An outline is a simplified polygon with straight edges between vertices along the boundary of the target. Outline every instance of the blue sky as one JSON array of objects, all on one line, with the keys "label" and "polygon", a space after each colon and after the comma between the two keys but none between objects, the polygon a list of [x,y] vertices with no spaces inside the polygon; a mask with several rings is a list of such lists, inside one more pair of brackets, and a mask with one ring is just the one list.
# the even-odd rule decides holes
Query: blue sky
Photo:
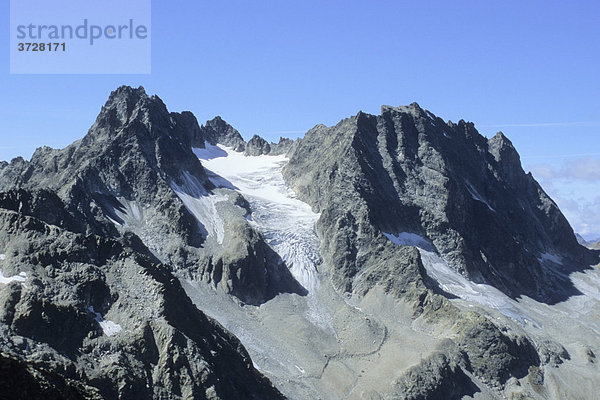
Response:
[{"label": "blue sky", "polygon": [[[320,122],[330,125],[361,110],[377,114],[381,104],[400,105],[415,101],[444,119],[473,121],[482,133],[489,136],[501,129],[511,139],[521,154],[525,170],[531,170],[569,218],[574,227],[589,238],[600,235],[600,4],[596,1],[511,1],[493,2],[471,1],[220,1],[177,0],[152,2],[152,73],[148,75],[9,75],[9,40],[0,41],[0,56],[4,70],[0,76],[0,159],[8,160],[20,154],[28,159],[38,145],[62,147],[83,136],[92,123],[109,93],[121,84],[143,85],[149,94],[158,94],[172,111],[192,110],[201,122],[220,114],[247,138],[256,133],[273,140],[281,136],[296,137]],[[3,2],[0,31],[8,32],[9,2]]]}]

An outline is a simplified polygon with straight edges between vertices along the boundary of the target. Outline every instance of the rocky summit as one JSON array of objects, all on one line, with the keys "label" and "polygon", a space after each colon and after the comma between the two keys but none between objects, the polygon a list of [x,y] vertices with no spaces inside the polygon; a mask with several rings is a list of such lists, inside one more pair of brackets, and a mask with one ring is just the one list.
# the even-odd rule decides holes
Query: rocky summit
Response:
[{"label": "rocky summit", "polygon": [[300,139],[270,143],[256,134],[247,143],[236,129],[218,116],[201,126],[191,112],[171,113],[159,97],[147,95],[144,89],[122,86],[112,93],[85,137],[63,149],[39,148],[28,162],[21,157],[0,165],[0,397],[19,399],[473,399],[541,399],[594,398],[600,381],[596,355],[600,346],[600,251],[581,245],[561,211],[531,175],[523,170],[517,151],[503,132],[486,139],[470,122],[446,122],[415,103],[401,107],[383,106],[379,116],[361,112],[332,126],[317,125]]}]

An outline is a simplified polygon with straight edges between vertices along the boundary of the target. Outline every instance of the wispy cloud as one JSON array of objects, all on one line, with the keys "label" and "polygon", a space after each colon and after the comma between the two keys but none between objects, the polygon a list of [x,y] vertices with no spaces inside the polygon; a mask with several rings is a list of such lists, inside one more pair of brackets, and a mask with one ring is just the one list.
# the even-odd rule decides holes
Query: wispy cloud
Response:
[{"label": "wispy cloud", "polygon": [[531,172],[537,177],[550,180],[555,179],[574,179],[584,181],[600,182],[600,159],[593,157],[586,157],[584,158],[580,158],[566,162],[561,168],[555,168],[547,164],[537,164],[530,167]]},{"label": "wispy cloud", "polygon": [[556,202],[575,230],[589,239],[600,237],[600,188],[600,157],[581,157],[565,161],[561,166],[557,167],[545,163],[532,165],[528,167],[547,192]]},{"label": "wispy cloud", "polygon": [[492,128],[515,127],[569,127],[573,126],[586,127],[593,127],[600,126],[600,122],[592,121],[586,122],[552,122],[530,123],[511,123],[489,124],[482,124],[477,127],[484,128]]},{"label": "wispy cloud", "polygon": [[558,159],[562,158],[583,157],[589,157],[600,156],[600,153],[586,153],[582,154],[574,154],[552,155],[529,155],[521,156],[522,159],[541,158],[558,158]]},{"label": "wispy cloud", "polygon": [[581,199],[575,200],[571,198],[561,196],[559,193],[551,191],[549,193],[555,201],[576,232],[582,235],[588,240],[597,240],[600,236],[600,197],[589,199]]}]

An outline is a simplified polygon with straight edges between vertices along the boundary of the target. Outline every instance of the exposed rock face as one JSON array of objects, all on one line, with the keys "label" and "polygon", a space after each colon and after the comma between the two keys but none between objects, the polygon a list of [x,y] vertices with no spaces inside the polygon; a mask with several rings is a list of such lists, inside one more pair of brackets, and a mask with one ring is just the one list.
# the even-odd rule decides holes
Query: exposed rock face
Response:
[{"label": "exposed rock face", "polygon": [[186,140],[193,148],[205,148],[207,142],[212,145],[219,144],[228,147],[238,152],[242,152],[248,156],[271,155],[279,155],[287,153],[297,141],[281,137],[277,143],[270,143],[258,135],[255,135],[246,143],[238,131],[219,116],[207,121],[204,125],[199,127],[196,118],[189,112],[184,112],[180,113],[171,113],[171,117],[175,124],[176,128]]},{"label": "exposed rock face", "polygon": [[97,389],[89,386],[78,380],[68,379],[63,375],[58,372],[36,365],[35,361],[31,362],[25,361],[9,354],[0,353],[0,378],[3,383],[3,387],[2,392],[10,395],[12,399],[47,399],[51,400],[74,399],[99,400],[103,398]]},{"label": "exposed rock face", "polygon": [[[280,290],[297,288],[287,270],[280,272],[278,260],[267,257],[268,248],[260,234],[250,227],[244,217],[247,212],[235,194],[224,189],[216,192],[190,148],[203,137],[195,119],[190,113],[169,113],[160,99],[146,95],[143,89],[123,87],[113,92],[88,134],[81,140],[62,150],[39,148],[29,162],[17,158],[0,169],[0,209],[3,221],[0,225],[0,253],[5,254],[2,269],[5,276],[17,276],[21,271],[27,274],[27,287],[14,283],[1,287],[3,333],[10,341],[2,347],[13,359],[54,360],[41,366],[27,367],[56,371],[66,379],[74,379],[98,390],[104,398],[156,397],[276,398],[280,395],[253,368],[247,354],[239,342],[193,306],[170,271],[179,270],[228,292],[247,302],[260,303]],[[235,229],[225,229],[222,240],[228,245],[222,247],[195,214],[195,203],[217,197],[223,203],[218,206],[229,213],[228,225],[237,224]],[[98,325],[107,313],[123,328],[110,339],[103,336]],[[219,218],[215,208],[209,217]],[[229,373],[231,382],[222,380]]]},{"label": "exposed rock face", "polygon": [[279,142],[277,143],[271,143],[270,145],[270,149],[271,149],[269,153],[271,155],[276,155],[287,154],[290,150],[294,144],[299,142],[299,140],[295,141],[286,138],[280,137]]},{"label": "exposed rock face", "polygon": [[248,156],[270,155],[274,156],[278,155],[287,154],[295,144],[301,140],[293,141],[290,139],[280,137],[279,142],[275,143],[274,142],[268,143],[265,139],[255,134],[248,142],[245,147],[244,154]]},{"label": "exposed rock face", "polygon": [[527,338],[521,337],[512,338],[501,332],[495,325],[484,318],[476,317],[461,327],[457,343],[459,348],[464,352],[468,370],[478,376],[495,385],[502,385],[511,377],[521,378],[527,375],[529,367],[540,365],[540,360],[535,348]]},{"label": "exposed rock face", "polygon": [[380,232],[410,232],[426,237],[453,267],[476,282],[488,282],[511,296],[526,295],[552,304],[573,292],[569,284],[540,262],[555,253],[563,257],[563,268],[569,270],[572,265],[592,260],[592,255],[578,243],[570,226],[556,205],[544,192],[530,174],[525,174],[521,167],[518,154],[508,139],[501,133],[488,140],[479,134],[471,123],[461,121],[457,124],[444,122],[415,103],[407,107],[383,107],[380,117],[361,113],[330,128],[320,125],[312,129],[291,153],[283,174],[298,195],[323,214],[317,227],[323,240],[324,256],[332,271],[333,282],[342,290],[349,291],[363,278],[360,273],[365,266],[364,256]]},{"label": "exposed rock face", "polygon": [[245,155],[254,156],[265,155],[270,153],[271,149],[269,143],[258,135],[254,135],[249,141],[246,146],[244,153]]},{"label": "exposed rock face", "polygon": [[[205,140],[214,145],[218,143],[230,147],[235,151],[241,152],[245,150],[246,144],[239,132],[234,128],[223,120],[221,117],[218,116],[207,122],[202,128],[203,136]],[[195,147],[204,147],[202,144]]]},{"label": "exposed rock face", "polygon": [[[598,253],[581,247],[561,212],[530,175],[523,172],[516,150],[502,132],[487,141],[469,122],[446,123],[414,104],[407,107],[383,107],[380,117],[361,113],[332,127],[316,126],[302,140],[270,143],[256,135],[247,144],[236,130],[218,116],[201,127],[191,112],[169,113],[159,97],[147,95],[142,88],[121,87],[112,94],[85,138],[62,150],[39,148],[29,162],[19,158],[0,166],[0,380],[11,382],[7,388],[27,398],[140,398],[275,399],[284,397],[256,369],[240,342],[193,304],[181,286],[193,292],[196,305],[211,295],[224,301],[208,304],[217,316],[223,310],[235,311],[221,316],[247,344],[284,373],[264,370],[283,388],[319,398],[319,384],[335,381],[335,387],[322,391],[338,398],[363,395],[406,399],[457,398],[487,389],[497,394],[515,382],[530,381],[530,388],[519,388],[515,393],[543,393],[550,371],[575,355],[591,365],[595,364],[594,344],[571,351],[544,336],[534,322],[512,323],[473,308],[472,302],[456,303],[430,272],[432,256],[440,258],[472,281],[484,282],[513,297],[524,295],[551,304],[576,292],[565,274],[598,261]],[[323,263],[309,269],[312,285],[301,287],[282,258],[313,263],[312,259],[279,254],[268,244],[294,237],[287,250],[295,256],[308,254],[292,231],[278,237],[260,230],[276,204],[297,218],[289,194],[253,201],[254,185],[248,185],[245,199],[231,182],[203,168],[192,149],[213,149],[206,145],[224,145],[259,161],[276,160],[280,172],[283,158],[269,159],[261,156],[285,154],[290,158],[283,175],[296,194],[321,213],[316,226],[317,238],[309,227],[305,242],[319,243]],[[402,370],[382,352],[413,346],[426,335],[431,346],[423,357],[413,349]],[[295,353],[312,344],[320,333],[327,340],[297,358]],[[415,243],[394,243],[392,237],[403,233]],[[381,368],[387,373],[376,377],[381,389],[368,381]],[[252,174],[234,175],[239,183],[252,180]],[[274,343],[279,359],[263,352]],[[254,332],[270,335],[266,346]],[[306,343],[283,343],[282,336]],[[261,175],[254,184],[264,184],[268,177]],[[296,359],[317,365],[297,365]],[[252,217],[258,208],[263,219]]]},{"label": "exposed rock face", "polygon": [[444,353],[437,353],[425,360],[419,365],[413,368],[402,378],[394,384],[394,398],[406,400],[441,399],[459,399],[467,395],[471,396],[478,391],[477,387],[473,384],[471,380],[464,372],[459,364],[459,360],[449,358]]},{"label": "exposed rock face", "polygon": [[[236,195],[224,189],[215,191],[198,159],[190,148],[212,141],[235,147],[242,140],[238,132],[217,116],[201,128],[191,113],[169,113],[159,97],[148,96],[142,88],[121,87],[112,94],[88,134],[81,140],[62,150],[46,148],[38,149],[29,163],[19,159],[0,170],[0,191],[15,188],[32,189],[45,188],[56,193],[65,203],[72,219],[82,224],[79,231],[117,238],[128,232],[136,234],[158,259],[229,292],[246,302],[256,304],[272,297],[276,288],[286,291],[297,287],[285,271],[278,267],[277,260],[261,256],[270,251],[260,234],[248,225],[244,215],[247,211],[237,204]],[[223,223],[237,224],[240,230],[224,229]],[[206,210],[210,215],[197,215],[199,210]],[[222,208],[226,216],[221,217],[217,208]]]},{"label": "exposed rock face", "polygon": [[[26,276],[26,278],[3,286],[0,290],[2,344],[2,380],[9,382],[18,392],[15,398],[47,396],[51,398],[281,398],[268,381],[255,371],[247,353],[237,340],[196,308],[166,266],[157,262],[138,239],[130,235],[119,240],[71,231],[71,220],[56,217],[69,214],[59,200],[46,192],[26,192],[22,191],[5,193],[0,206],[0,250],[3,255],[1,265],[4,276]],[[10,365],[13,376],[7,377],[6,365]],[[44,222],[47,207],[53,210]]]},{"label": "exposed rock face", "polygon": [[532,368],[561,359],[562,351],[532,341],[521,335],[512,335],[480,315],[461,312],[436,293],[445,294],[428,275],[417,250],[392,244],[383,234],[407,233],[426,241],[425,250],[437,252],[457,271],[474,281],[489,283],[511,297],[525,295],[552,304],[579,292],[559,272],[568,273],[599,261],[596,255],[579,245],[571,228],[557,207],[531,176],[522,170],[517,152],[502,132],[489,140],[478,134],[471,122],[446,123],[415,104],[405,107],[383,107],[380,117],[361,113],[332,127],[316,126],[288,153],[290,160],[284,169],[284,177],[300,198],[308,202],[321,215],[316,227],[322,242],[322,257],[334,284],[340,291],[362,295],[377,286],[396,297],[415,301],[415,315],[422,315],[431,321],[455,321],[454,350],[421,365],[402,379],[398,391],[399,398],[436,398],[441,393],[469,394],[473,384],[464,371],[493,387],[503,387],[510,377],[525,377]]}]

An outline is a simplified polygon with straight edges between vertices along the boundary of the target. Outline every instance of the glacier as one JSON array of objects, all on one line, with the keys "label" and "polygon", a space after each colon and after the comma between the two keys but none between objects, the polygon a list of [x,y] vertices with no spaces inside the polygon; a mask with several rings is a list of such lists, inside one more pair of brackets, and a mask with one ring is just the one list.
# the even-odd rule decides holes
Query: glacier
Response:
[{"label": "glacier", "polygon": [[171,187],[187,208],[197,220],[205,237],[215,237],[218,244],[222,244],[224,239],[224,224],[216,209],[216,204],[227,199],[225,195],[208,193],[197,180],[196,178],[185,170],[182,175],[183,182],[181,186],[171,181]]},{"label": "glacier", "polygon": [[248,201],[252,212],[248,219],[251,225],[263,234],[267,243],[283,260],[296,280],[310,293],[316,289],[319,283],[317,267],[320,261],[319,250],[319,241],[314,231],[314,226],[320,214],[314,213],[309,205],[297,199],[293,191],[286,186],[281,171],[287,160],[284,155],[273,156],[269,155],[248,156],[221,145],[214,146],[206,143],[204,149],[195,148],[194,152],[200,159],[212,183],[218,187],[223,187],[239,191]]}]

